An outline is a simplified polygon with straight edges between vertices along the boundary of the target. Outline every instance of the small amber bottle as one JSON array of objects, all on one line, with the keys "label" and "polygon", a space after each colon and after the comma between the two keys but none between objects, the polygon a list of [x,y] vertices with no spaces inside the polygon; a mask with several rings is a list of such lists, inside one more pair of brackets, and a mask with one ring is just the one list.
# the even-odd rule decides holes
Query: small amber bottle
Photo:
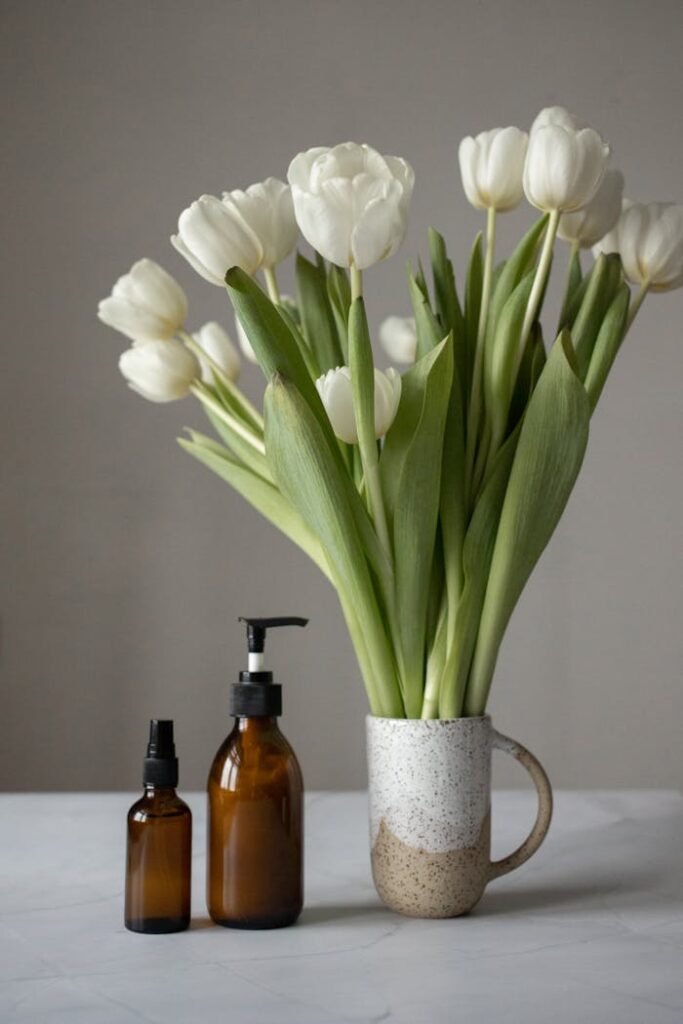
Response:
[{"label": "small amber bottle", "polygon": [[190,923],[192,818],[190,808],[177,796],[178,767],[173,736],[173,722],[169,720],[152,720],[143,776],[144,794],[129,810],[127,820],[127,852],[124,925],[131,931],[156,934],[185,930]]},{"label": "small amber bottle", "polygon": [[208,780],[207,905],[212,920],[222,926],[247,929],[277,928],[295,923],[303,907],[303,781],[296,755],[277,725],[282,708],[281,686],[272,683],[272,672],[262,671],[266,629],[284,625],[306,625],[305,618],[247,619],[250,670],[240,673],[240,682],[232,686],[231,713],[237,721],[215,757]]}]

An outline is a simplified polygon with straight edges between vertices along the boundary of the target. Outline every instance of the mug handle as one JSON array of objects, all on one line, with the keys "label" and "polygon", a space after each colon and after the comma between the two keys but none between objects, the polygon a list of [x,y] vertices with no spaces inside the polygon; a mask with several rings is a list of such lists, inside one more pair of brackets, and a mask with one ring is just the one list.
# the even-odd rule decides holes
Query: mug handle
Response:
[{"label": "mug handle", "polygon": [[492,747],[505,752],[515,757],[529,773],[535,785],[538,797],[538,809],[535,822],[529,835],[517,849],[505,858],[491,863],[489,870],[489,881],[506,874],[519,867],[531,857],[541,845],[547,833],[551,821],[553,805],[552,789],[547,774],[535,756],[520,743],[492,729]]}]

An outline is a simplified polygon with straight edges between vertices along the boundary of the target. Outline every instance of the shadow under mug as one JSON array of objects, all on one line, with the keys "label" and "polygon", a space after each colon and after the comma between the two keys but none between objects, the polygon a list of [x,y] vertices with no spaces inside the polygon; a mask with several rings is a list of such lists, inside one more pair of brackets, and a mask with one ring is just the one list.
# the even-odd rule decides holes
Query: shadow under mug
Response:
[{"label": "shadow under mug", "polygon": [[[372,874],[377,893],[386,906],[405,915],[428,918],[454,917],[468,912],[478,903],[488,882],[519,867],[539,848],[548,830],[552,813],[552,791],[547,775],[538,760],[522,745],[494,730],[489,716],[440,720],[396,719],[366,716]],[[528,771],[538,792],[537,819],[527,839],[510,855],[493,863],[490,858],[490,821],[491,755],[494,748],[514,756]]]}]

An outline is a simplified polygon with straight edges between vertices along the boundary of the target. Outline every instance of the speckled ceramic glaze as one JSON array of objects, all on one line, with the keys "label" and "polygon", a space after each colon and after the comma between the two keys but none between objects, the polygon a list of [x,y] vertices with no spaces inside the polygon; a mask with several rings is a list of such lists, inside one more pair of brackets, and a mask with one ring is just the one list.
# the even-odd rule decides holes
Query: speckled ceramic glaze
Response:
[{"label": "speckled ceramic glaze", "polygon": [[[479,900],[488,881],[510,871],[528,859],[541,844],[549,826],[552,810],[552,790],[541,764],[523,746],[495,731],[488,717],[439,720],[392,719],[367,716],[367,733],[372,875],[380,898],[391,909],[415,917],[453,917],[469,912]],[[514,853],[500,861],[490,862],[490,792],[491,750],[495,748],[513,755],[529,771],[537,788],[539,803],[537,818],[529,837]]]}]

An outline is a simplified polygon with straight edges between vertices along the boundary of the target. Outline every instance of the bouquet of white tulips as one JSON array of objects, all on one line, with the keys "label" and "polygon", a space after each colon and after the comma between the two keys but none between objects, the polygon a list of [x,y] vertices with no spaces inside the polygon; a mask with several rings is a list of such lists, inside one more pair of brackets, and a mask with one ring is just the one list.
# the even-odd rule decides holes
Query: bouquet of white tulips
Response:
[{"label": "bouquet of white tulips", "polygon": [[[458,156],[467,200],[486,213],[486,231],[476,239],[460,293],[442,235],[429,231],[431,282],[420,267],[407,273],[412,317],[389,317],[378,334],[393,360],[411,364],[404,372],[376,370],[363,297],[363,272],[395,252],[404,236],[414,177],[408,162],[353,143],[309,150],[291,161],[287,184],[274,179],[217,197],[204,195],[181,214],[171,243],[201,276],[229,292],[243,354],[260,364],[267,380],[263,416],[236,385],[241,357],[224,329],[214,322],[188,334],[186,295],[170,275],[148,258],[135,264],[100,305],[99,318],[133,339],[119,366],[133,390],[159,403],[193,394],[203,406],[216,437],[192,431],[179,444],[221,477],[310,556],[337,591],[374,714],[392,717],[446,718],[483,715],[503,635],[520,593],[562,515],[583,460],[591,418],[617,352],[646,294],[683,285],[683,206],[622,200],[623,176],[610,167],[610,150],[598,133],[558,107],[542,110],[528,133],[510,126],[463,139]],[[561,317],[545,343],[540,318],[558,236],[569,243]],[[496,262],[496,217],[516,207],[524,196],[541,214],[510,255]],[[314,259],[296,256],[296,300],[280,296],[275,269],[294,249],[300,233],[315,251]],[[582,268],[581,250],[594,249],[591,268]]]}]

